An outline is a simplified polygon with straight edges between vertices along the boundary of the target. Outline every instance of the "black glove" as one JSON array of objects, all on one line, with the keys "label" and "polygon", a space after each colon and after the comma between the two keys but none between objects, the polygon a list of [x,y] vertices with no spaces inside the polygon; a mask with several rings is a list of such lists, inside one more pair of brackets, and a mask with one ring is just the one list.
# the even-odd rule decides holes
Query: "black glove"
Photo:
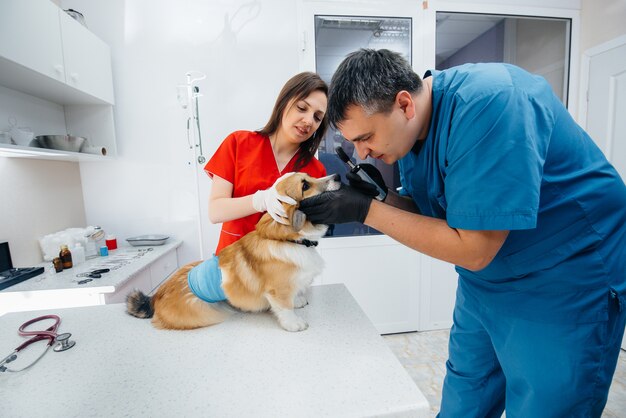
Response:
[{"label": "black glove", "polygon": [[347,185],[342,184],[340,189],[333,191],[328,191],[316,196],[305,199],[300,202],[299,209],[307,216],[307,220],[315,224],[338,224],[352,222],[358,222],[363,223],[368,214],[372,199],[364,195]]},{"label": "black glove", "polygon": [[[346,174],[346,177],[349,182],[350,186],[369,197],[376,197],[379,193],[375,186],[364,180],[356,173],[351,171]],[[382,190],[386,193],[382,200],[384,201],[388,193],[388,189],[380,172],[374,165],[367,163],[363,163],[358,165],[361,170],[368,174],[371,179],[375,181]]]}]

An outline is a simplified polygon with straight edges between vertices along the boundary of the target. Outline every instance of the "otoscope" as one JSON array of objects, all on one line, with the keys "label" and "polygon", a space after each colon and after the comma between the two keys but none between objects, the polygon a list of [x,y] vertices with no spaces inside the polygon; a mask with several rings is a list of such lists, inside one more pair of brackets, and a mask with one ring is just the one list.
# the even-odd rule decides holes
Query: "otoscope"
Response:
[{"label": "otoscope", "polygon": [[349,157],[341,147],[342,146],[335,147],[335,152],[344,163],[347,164],[350,169],[350,172],[355,173],[363,180],[375,186],[378,193],[375,198],[380,201],[384,200],[388,193],[380,187],[359,165],[355,165]]}]

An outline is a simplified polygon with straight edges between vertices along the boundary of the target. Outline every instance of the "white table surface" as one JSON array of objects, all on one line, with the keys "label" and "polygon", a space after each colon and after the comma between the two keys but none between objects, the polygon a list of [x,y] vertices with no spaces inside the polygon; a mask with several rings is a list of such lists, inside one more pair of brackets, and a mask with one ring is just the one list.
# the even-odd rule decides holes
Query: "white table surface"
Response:
[{"label": "white table surface", "polygon": [[[169,240],[165,244],[158,246],[142,246],[136,247],[124,246],[109,252],[109,256],[92,258],[81,264],[58,273],[46,271],[40,275],[29,279],[0,291],[0,295],[15,292],[26,292],[60,290],[78,290],[82,289],[88,292],[112,293],[118,287],[127,281],[135,274],[145,268],[163,255],[179,247],[183,241],[175,240]],[[120,268],[102,274],[102,277],[80,285],[76,282],[86,277],[79,278],[75,276],[80,273],[92,271],[110,265],[120,265]],[[52,262],[44,262],[39,265],[48,267]],[[152,250],[147,251],[150,247]]]},{"label": "white table surface", "polygon": [[[137,319],[126,314],[121,304],[8,314],[0,318],[0,359],[8,354],[24,340],[17,333],[17,327],[26,320],[45,313],[57,313],[63,318],[58,332],[72,332],[76,345],[68,351],[58,353],[51,350],[29,370],[19,373],[0,373],[1,415],[8,417],[72,417],[76,416],[181,417],[359,417],[368,416],[429,417],[429,407],[425,398],[362,311],[344,285],[313,286],[309,292],[309,305],[297,311],[311,325],[305,332],[293,333],[282,330],[270,313],[252,314],[237,313],[221,324],[192,331],[164,331],[153,328],[149,320]],[[42,351],[40,342],[10,365],[16,368]]]}]

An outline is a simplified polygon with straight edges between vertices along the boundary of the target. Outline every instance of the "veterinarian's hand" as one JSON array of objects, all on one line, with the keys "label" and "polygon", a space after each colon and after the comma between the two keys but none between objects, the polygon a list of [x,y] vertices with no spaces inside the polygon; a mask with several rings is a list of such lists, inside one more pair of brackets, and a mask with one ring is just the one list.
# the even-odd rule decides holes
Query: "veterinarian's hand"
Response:
[{"label": "veterinarian's hand", "polygon": [[348,185],[342,184],[340,190],[325,192],[319,195],[308,198],[300,202],[299,209],[307,216],[307,220],[315,224],[338,224],[352,222],[358,222],[363,223],[368,213],[373,198],[364,195]]},{"label": "veterinarian's hand", "polygon": [[[350,185],[350,186],[369,197],[375,197],[378,195],[378,191],[375,186],[364,180],[356,173],[349,172],[345,175]],[[388,192],[388,188],[385,183],[381,173],[374,165],[367,163],[363,163],[358,165],[370,178],[376,182],[381,189],[385,191],[385,198],[381,199],[384,201]]]},{"label": "veterinarian's hand", "polygon": [[281,201],[291,205],[295,205],[296,201],[290,197],[279,194],[276,188],[277,184],[284,179],[294,174],[293,172],[284,175],[277,179],[273,185],[273,186],[265,190],[258,190],[253,196],[252,202],[254,209],[260,212],[267,211],[274,220],[282,224],[289,224],[286,212],[281,203]]}]

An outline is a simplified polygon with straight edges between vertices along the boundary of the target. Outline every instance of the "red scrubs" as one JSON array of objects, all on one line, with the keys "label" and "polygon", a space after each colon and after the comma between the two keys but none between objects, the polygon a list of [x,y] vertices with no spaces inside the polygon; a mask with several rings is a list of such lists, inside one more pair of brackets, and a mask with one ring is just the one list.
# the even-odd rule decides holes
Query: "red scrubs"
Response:
[{"label": "red scrubs", "polygon": [[[256,132],[244,131],[235,131],[226,138],[206,165],[205,170],[211,178],[215,175],[233,184],[233,198],[245,196],[252,194],[259,190],[270,188],[279,177],[286,173],[294,171],[294,164],[299,152],[292,158],[282,171],[279,171],[273,152],[269,138]],[[214,254],[218,255],[221,250],[255,229],[256,224],[264,213],[255,213],[246,217],[223,223],[217,248]],[[327,175],[324,166],[314,157],[306,166],[300,168],[298,172],[304,172],[314,177],[319,178]]]}]

